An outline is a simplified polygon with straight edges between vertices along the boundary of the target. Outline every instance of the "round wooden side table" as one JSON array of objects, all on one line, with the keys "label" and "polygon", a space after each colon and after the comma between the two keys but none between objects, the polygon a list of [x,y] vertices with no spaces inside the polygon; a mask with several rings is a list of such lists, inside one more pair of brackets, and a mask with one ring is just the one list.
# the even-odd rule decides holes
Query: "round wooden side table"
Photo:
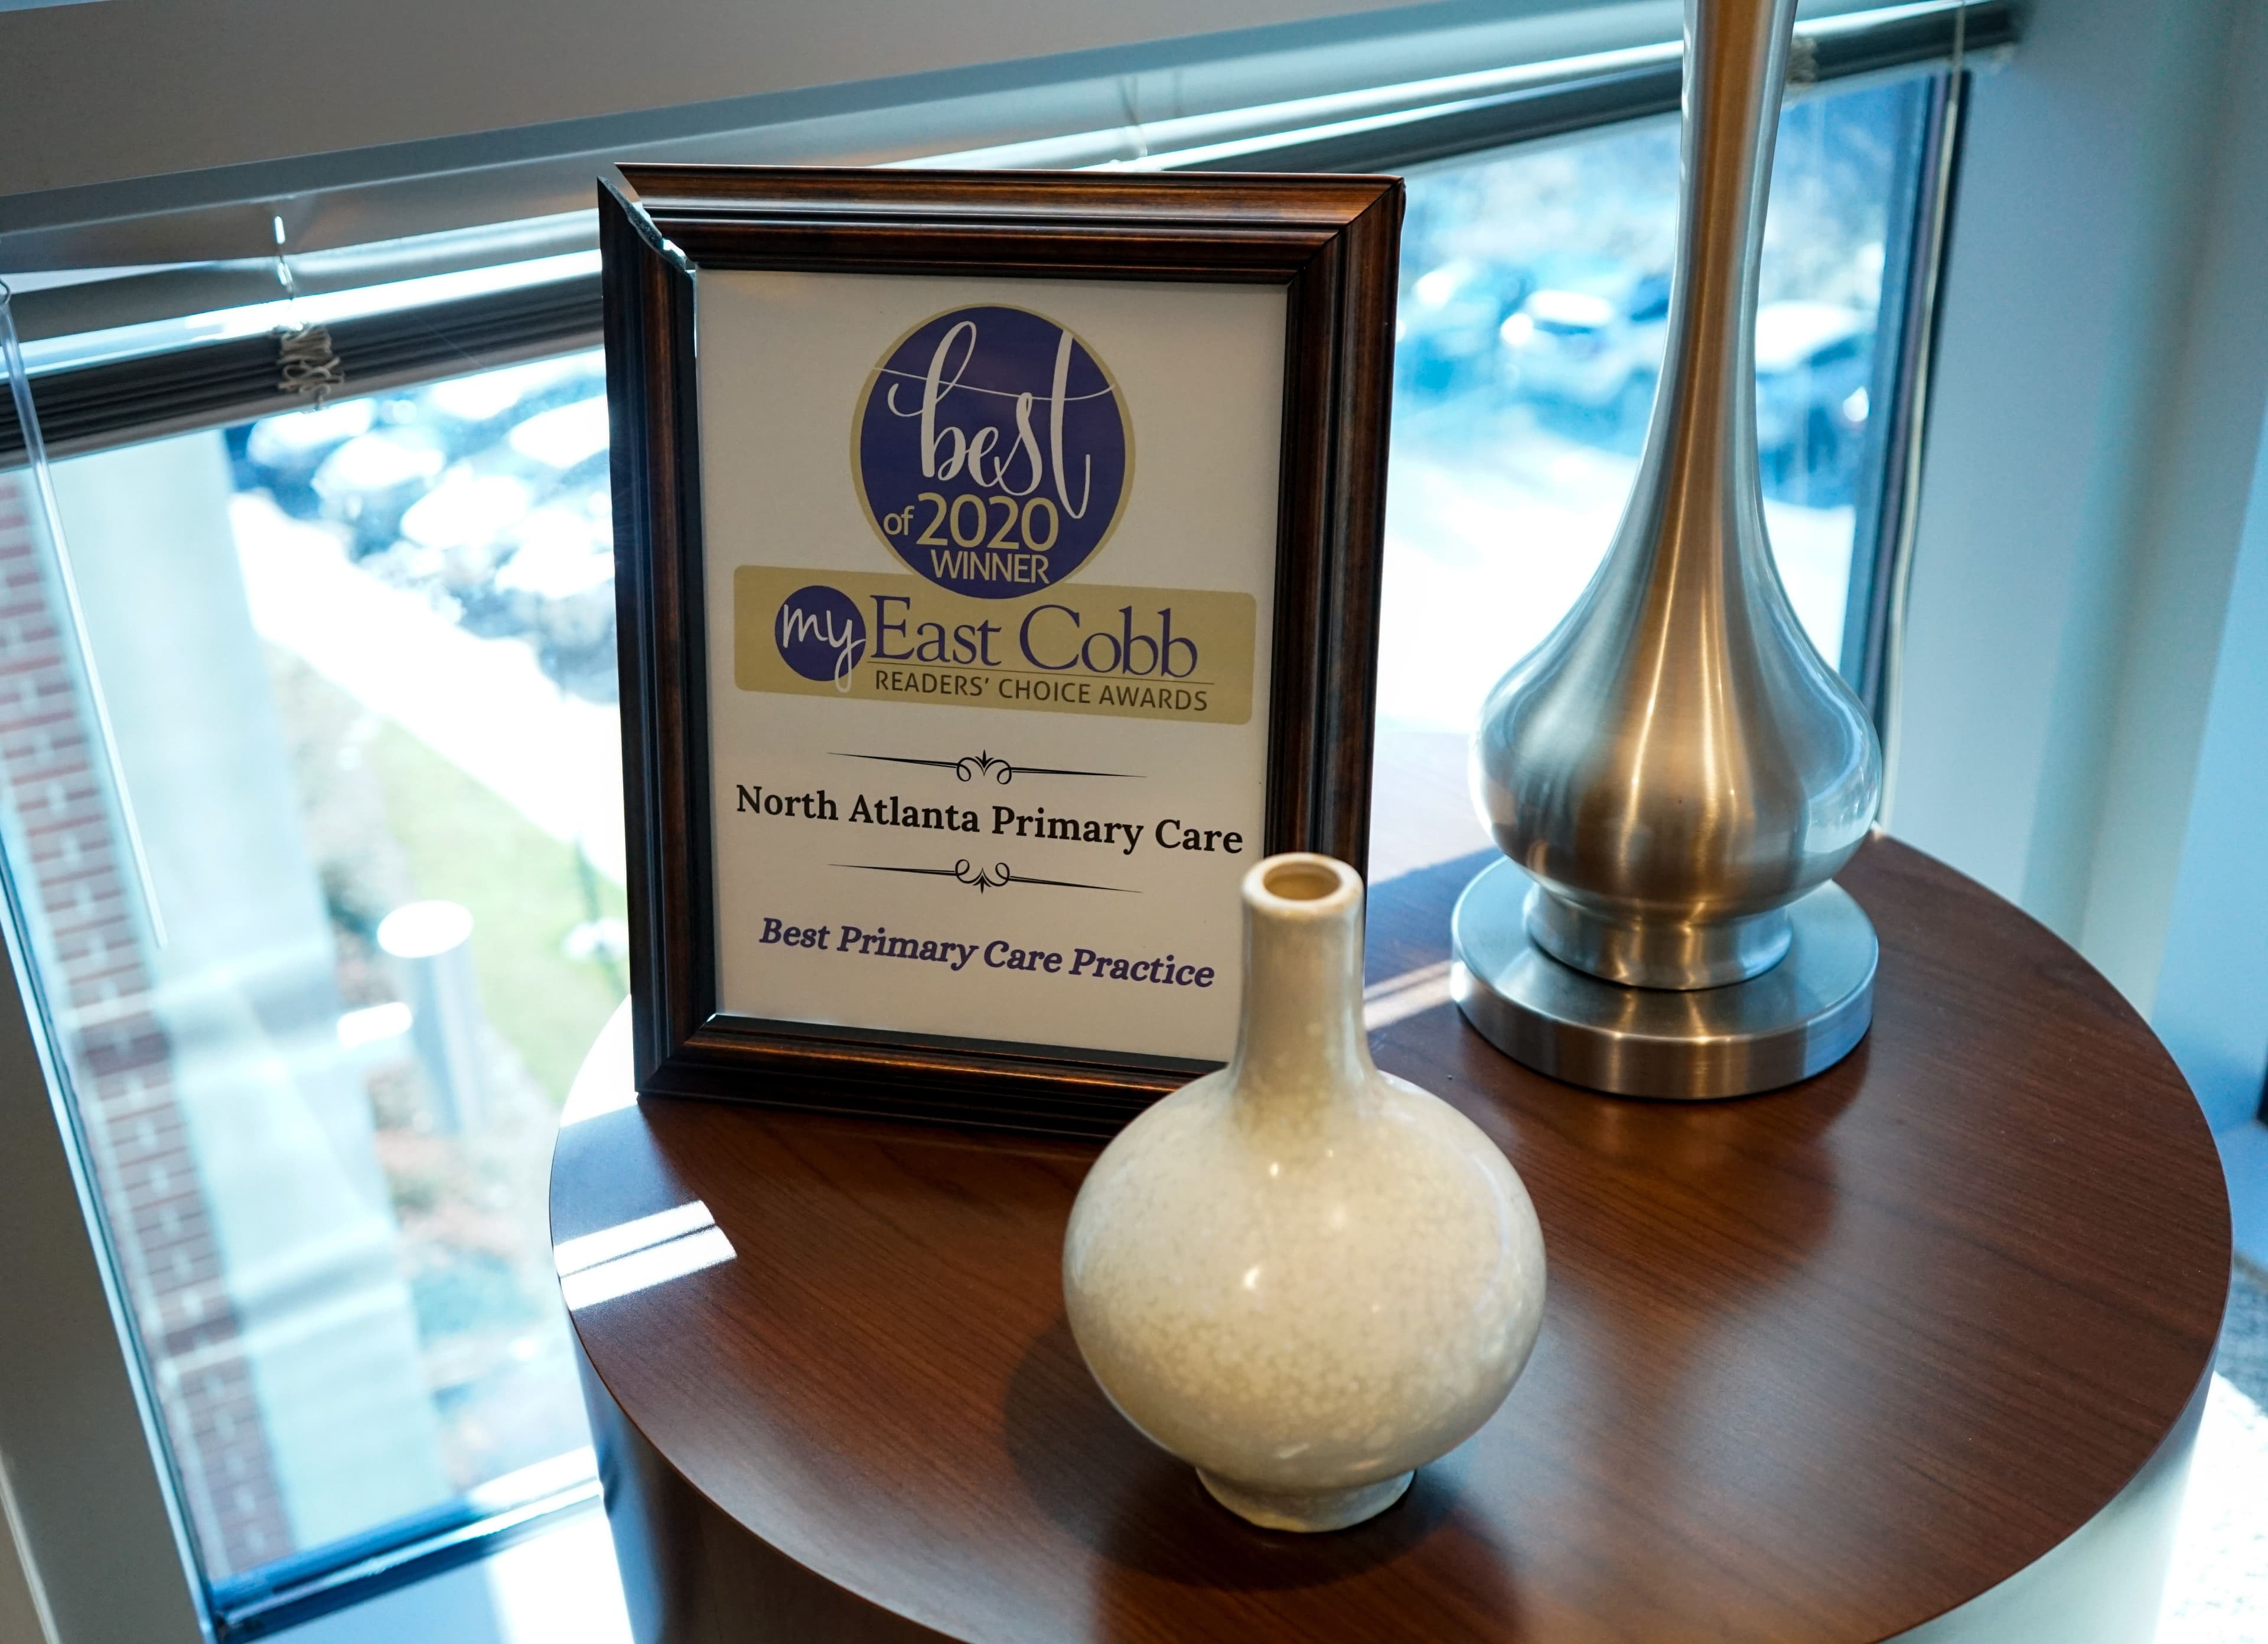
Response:
[{"label": "round wooden side table", "polygon": [[1086,1373],[1063,1322],[1058,1243],[1093,1146],[630,1095],[623,1021],[594,1050],[563,1124],[553,1171],[553,1218],[626,1589],[641,1644],[958,1640],[993,1644],[1683,1640],[2102,1644],[2148,1639],[2229,1277],[2229,1220],[2213,1145],[2184,1081],[2140,1019],[2072,950],[2018,910],[1913,850],[1877,838],[1841,877],[1874,918],[1883,943],[1874,1029],[1850,1059],[1804,1086],[1730,1102],[1676,1105],[1604,1098],[1528,1073],[1465,1028],[1447,996],[1447,912],[1481,858],[1405,876],[1373,890],[1369,950],[1376,1058],[1456,1102],[1507,1151],[1538,1205],[1551,1261],[1544,1331],[1528,1372],[1498,1416],[1371,1524],[1315,1538],[1261,1532],[1232,1517],[1114,1413]]}]

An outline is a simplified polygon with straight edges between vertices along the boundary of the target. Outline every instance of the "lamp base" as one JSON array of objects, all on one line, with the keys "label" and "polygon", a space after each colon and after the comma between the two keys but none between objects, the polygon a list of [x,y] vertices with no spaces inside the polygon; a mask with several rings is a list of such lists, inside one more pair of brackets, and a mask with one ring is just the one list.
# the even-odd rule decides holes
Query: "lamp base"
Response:
[{"label": "lamp base", "polygon": [[1839,886],[1826,883],[1788,907],[1793,935],[1786,956],[1769,969],[1744,982],[1690,992],[1623,986],[1566,966],[1543,952],[1529,936],[1524,907],[1535,881],[1507,859],[1485,869],[1464,891],[1453,915],[1451,992],[1465,1017],[1482,1036],[1514,1059],[1548,1076],[1615,1095],[1700,1101],[1748,1095],[1788,1085],[1825,1070],[1853,1049],[1870,1026],[1878,943],[1867,916]]}]

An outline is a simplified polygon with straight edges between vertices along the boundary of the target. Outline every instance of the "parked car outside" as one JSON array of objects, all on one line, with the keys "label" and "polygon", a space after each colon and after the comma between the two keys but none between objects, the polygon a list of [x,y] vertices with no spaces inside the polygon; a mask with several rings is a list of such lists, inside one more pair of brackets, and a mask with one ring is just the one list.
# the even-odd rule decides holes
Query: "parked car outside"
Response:
[{"label": "parked car outside", "polygon": [[372,431],[376,418],[372,401],[364,398],[267,418],[235,431],[232,445],[239,489],[266,486],[286,512],[301,519],[317,518],[324,505],[313,489],[313,478],[326,459],[341,446]]},{"label": "parked car outside", "polygon": [[603,394],[603,372],[585,356],[535,361],[431,384],[419,396],[419,418],[439,431],[453,459],[482,450],[536,415]]},{"label": "parked car outside", "polygon": [[397,424],[358,435],[331,450],[314,472],[309,486],[320,505],[321,517],[342,523],[350,533],[350,552],[358,559],[383,551],[398,539],[403,514],[431,489],[448,462],[439,441],[428,429]]},{"label": "parked car outside", "polygon": [[233,451],[245,488],[268,488],[280,509],[329,526],[349,554],[378,579],[423,593],[469,631],[485,638],[519,636],[534,647],[545,670],[567,690],[594,701],[612,701],[615,689],[612,517],[608,482],[608,424],[600,362],[588,352],[261,420]]},{"label": "parked car outside", "polygon": [[1868,410],[1868,386],[1873,370],[1874,335],[1871,315],[1840,303],[1791,300],[1763,304],[1757,312],[1756,335],[1758,449],[1766,478],[1779,490],[1803,480],[1806,493],[1845,487],[1855,470]]},{"label": "parked car outside", "polygon": [[1396,324],[1396,374],[1409,388],[1432,396],[1495,378],[1498,365],[1498,331],[1504,319],[1527,294],[1530,283],[1524,270],[1512,265],[1460,256],[1432,268],[1415,279],[1398,306]]},{"label": "parked car outside", "polygon": [[1668,319],[1668,275],[1643,271],[1615,258],[1586,255],[1556,258],[1537,269],[1535,286],[1498,328],[1514,391],[1521,396],[1623,421],[1630,413],[1642,418],[1658,375]]}]

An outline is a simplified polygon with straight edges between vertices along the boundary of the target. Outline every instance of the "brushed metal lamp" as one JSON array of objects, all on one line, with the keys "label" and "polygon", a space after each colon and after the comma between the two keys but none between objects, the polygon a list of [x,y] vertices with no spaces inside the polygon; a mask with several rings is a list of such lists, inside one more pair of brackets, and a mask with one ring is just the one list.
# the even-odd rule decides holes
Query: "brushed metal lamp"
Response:
[{"label": "brushed metal lamp", "polygon": [[1686,0],[1680,222],[1665,361],[1632,495],[1606,559],[1570,615],[1489,694],[1470,753],[1475,799],[1505,856],[1468,887],[1453,916],[1454,995],[1475,1028],[1515,1059],[1557,1078],[1616,1094],[1689,1099],[1741,1095],[1798,1081],[1847,1055],[1869,1027],[1877,943],[1867,915],[1830,880],[1867,835],[1881,789],[1881,748],[1864,708],[1806,638],[1775,571],[1765,528],[1756,446],[1753,340],[1766,198],[1796,0]]}]

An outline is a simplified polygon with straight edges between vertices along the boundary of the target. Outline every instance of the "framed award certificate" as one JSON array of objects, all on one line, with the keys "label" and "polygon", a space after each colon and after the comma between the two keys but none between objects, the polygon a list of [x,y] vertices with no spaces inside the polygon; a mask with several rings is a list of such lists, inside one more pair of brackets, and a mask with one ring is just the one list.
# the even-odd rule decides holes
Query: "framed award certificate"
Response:
[{"label": "framed award certificate", "polygon": [[1401,184],[1392,178],[630,166],[601,198],[630,868],[630,953],[639,1089],[1057,1132],[1103,1133],[1232,1051],[1241,984],[1240,879],[1264,854],[1301,849],[1364,859]]}]

